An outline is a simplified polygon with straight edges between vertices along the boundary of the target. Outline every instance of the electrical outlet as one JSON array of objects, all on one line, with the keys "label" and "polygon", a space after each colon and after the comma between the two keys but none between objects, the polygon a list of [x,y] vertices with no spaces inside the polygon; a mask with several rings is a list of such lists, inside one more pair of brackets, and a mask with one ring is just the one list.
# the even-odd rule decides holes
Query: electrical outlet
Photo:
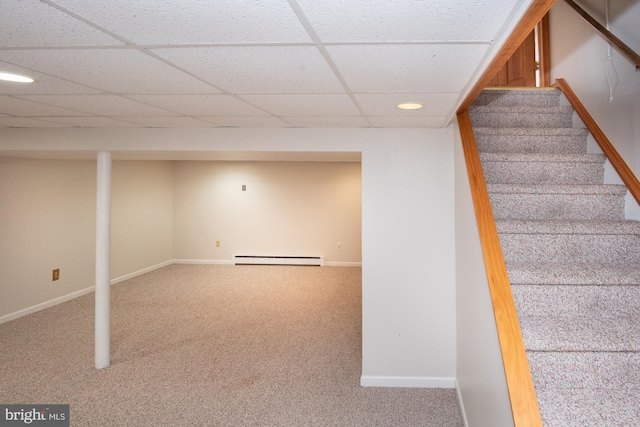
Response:
[{"label": "electrical outlet", "polygon": [[341,249],[341,243],[337,243],[337,249]]},{"label": "electrical outlet", "polygon": [[60,279],[60,269],[54,269],[52,272],[52,281],[56,281]]},{"label": "electrical outlet", "polygon": [[216,241],[216,247],[220,247],[220,241]]}]

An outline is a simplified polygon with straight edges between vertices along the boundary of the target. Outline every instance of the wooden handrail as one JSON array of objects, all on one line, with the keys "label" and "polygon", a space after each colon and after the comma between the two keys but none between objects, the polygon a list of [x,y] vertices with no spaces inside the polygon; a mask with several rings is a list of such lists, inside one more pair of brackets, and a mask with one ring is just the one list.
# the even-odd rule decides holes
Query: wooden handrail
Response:
[{"label": "wooden handrail", "polygon": [[543,426],[538,406],[530,368],[528,362],[505,263],[484,177],[468,111],[464,111],[457,114],[458,121],[474,206],[494,312],[508,390],[515,427]]},{"label": "wooden handrail", "polygon": [[640,183],[637,178],[589,113],[577,96],[564,79],[561,78],[556,80],[555,86],[559,87],[593,136],[630,192],[640,205]]},{"label": "wooden handrail", "polygon": [[570,6],[597,30],[604,39],[622,55],[634,65],[635,65],[636,71],[640,71],[640,55],[639,55],[627,45],[596,20],[577,4],[572,0],[564,0]]},{"label": "wooden handrail", "polygon": [[533,0],[529,8],[506,41],[503,46],[464,100],[456,112],[459,113],[465,111],[472,104],[475,99],[489,84],[493,78],[524,41],[546,14],[556,0]]}]

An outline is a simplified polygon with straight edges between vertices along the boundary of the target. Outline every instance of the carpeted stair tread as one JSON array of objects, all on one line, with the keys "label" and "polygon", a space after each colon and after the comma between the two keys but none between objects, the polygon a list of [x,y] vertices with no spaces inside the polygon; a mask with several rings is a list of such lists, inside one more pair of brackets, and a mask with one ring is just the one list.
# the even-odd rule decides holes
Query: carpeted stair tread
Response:
[{"label": "carpeted stair tread", "polygon": [[562,163],[572,163],[576,162],[583,163],[605,163],[606,157],[602,154],[560,154],[538,153],[521,153],[517,152],[513,153],[480,153],[481,162],[539,162]]},{"label": "carpeted stair tread", "polygon": [[626,190],[625,186],[605,185],[555,185],[541,184],[537,185],[519,184],[487,184],[490,199],[493,213],[496,219],[565,219],[588,220],[593,219],[620,220],[624,219],[625,211],[625,198]]},{"label": "carpeted stair tread", "polygon": [[566,389],[544,388],[536,391],[544,427],[636,427],[640,418],[640,390],[632,389],[617,389],[613,391],[608,389],[586,389],[582,388]]},{"label": "carpeted stair tread", "polygon": [[474,105],[520,105],[551,106],[558,105],[561,93],[558,89],[544,89],[508,90],[493,89],[484,91],[474,100]]},{"label": "carpeted stair tread", "polygon": [[563,106],[540,107],[520,106],[476,106],[468,108],[471,121],[474,126],[491,127],[505,127],[568,128],[573,126],[572,108]]},{"label": "carpeted stair tread", "polygon": [[496,221],[497,230],[501,234],[590,234],[614,235],[635,234],[640,234],[640,221],[630,220],[576,220],[548,219],[544,220],[528,219],[500,219]]},{"label": "carpeted stair tread", "polygon": [[577,136],[582,138],[586,138],[590,132],[584,128],[554,128],[516,127],[509,128],[503,127],[486,127],[478,126],[472,128],[475,136],[481,135],[510,136],[538,136],[542,137],[549,136],[557,136],[570,137]]},{"label": "carpeted stair tread", "polygon": [[520,316],[520,322],[526,351],[606,351],[613,352],[618,351],[635,352],[640,351],[640,316],[583,317],[565,316],[560,313],[552,316]]},{"label": "carpeted stair tread", "polygon": [[635,234],[619,234],[615,235],[605,234],[501,234],[500,238],[502,250],[507,264],[514,262],[541,262],[548,263],[552,262],[569,263],[637,263],[640,259],[640,238]]},{"label": "carpeted stair tread", "polygon": [[487,184],[487,189],[490,194],[560,194],[583,195],[623,195],[627,192],[625,185],[613,185],[609,184],[597,185],[572,185],[568,184],[554,185],[504,184]]},{"label": "carpeted stair tread", "polygon": [[534,114],[551,114],[555,115],[562,114],[566,114],[571,115],[573,111],[573,108],[569,106],[560,106],[556,105],[552,106],[545,106],[541,107],[537,106],[521,105],[506,105],[492,106],[474,105],[469,108],[469,114],[486,113],[523,114],[527,115]]},{"label": "carpeted stair tread", "polygon": [[587,154],[586,142],[588,134],[587,129],[575,128],[535,128],[513,127],[507,128],[473,127],[474,133],[478,148],[481,153],[490,152],[505,152],[567,154]]},{"label": "carpeted stair tread", "polygon": [[517,311],[520,316],[555,316],[558,312],[568,316],[586,316],[607,317],[640,316],[640,287],[636,285],[624,286],[609,286],[597,285],[593,286],[579,285],[512,285],[512,294],[517,307]]},{"label": "carpeted stair tread", "polygon": [[512,285],[586,285],[590,286],[604,285],[608,286],[619,285],[625,285],[640,286],[640,265],[632,263],[621,264],[575,263],[520,263],[514,262],[507,265],[509,278]]},{"label": "carpeted stair tread", "polygon": [[604,168],[605,156],[596,154],[580,154],[566,155],[507,153],[482,153],[481,158],[483,173],[487,183],[553,185],[598,185],[603,183],[605,170]]},{"label": "carpeted stair tread", "polygon": [[527,356],[536,388],[569,388],[614,389],[621,389],[640,390],[640,352],[546,352],[530,351]]}]

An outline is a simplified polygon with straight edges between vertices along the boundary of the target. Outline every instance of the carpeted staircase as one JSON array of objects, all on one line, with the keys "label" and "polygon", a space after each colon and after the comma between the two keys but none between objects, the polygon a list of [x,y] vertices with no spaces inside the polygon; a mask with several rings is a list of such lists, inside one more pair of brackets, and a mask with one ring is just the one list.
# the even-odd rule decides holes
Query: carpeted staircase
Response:
[{"label": "carpeted staircase", "polygon": [[512,288],[543,421],[545,426],[640,426],[640,230],[640,221],[625,220],[625,186],[604,184],[604,155],[587,153],[587,129],[573,128],[573,108],[561,104],[561,91],[552,89],[533,90],[485,90],[469,110]]}]

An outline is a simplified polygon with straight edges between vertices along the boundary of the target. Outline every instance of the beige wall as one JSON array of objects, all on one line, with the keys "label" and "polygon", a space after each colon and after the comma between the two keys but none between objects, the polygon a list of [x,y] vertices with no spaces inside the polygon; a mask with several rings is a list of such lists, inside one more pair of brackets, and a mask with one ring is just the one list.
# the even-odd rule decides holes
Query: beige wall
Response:
[{"label": "beige wall", "polygon": [[[0,272],[0,317],[85,289],[93,284],[95,272],[95,162],[85,161],[50,161],[0,158]],[[60,281],[52,282],[52,270],[57,268],[61,270]]]},{"label": "beige wall", "polygon": [[[607,53],[607,44],[587,22],[564,2],[556,2],[550,12],[551,75],[552,79],[565,78],[595,120],[636,175],[640,175],[640,72],[635,72],[635,67],[613,49],[612,56],[618,82],[613,95],[613,103],[609,98],[609,86],[606,75]],[[625,37],[625,41],[637,50],[640,45],[640,39],[637,35],[637,24],[640,20],[640,4],[629,7],[629,0],[618,2],[610,2],[612,19],[611,26],[613,32]],[[626,37],[625,34],[636,34],[635,40]],[[599,12],[604,16],[604,8]]]},{"label": "beige wall", "polygon": [[[3,273],[0,277],[0,323],[91,291],[95,283],[96,162],[88,160],[39,160],[0,158],[0,268]],[[117,162],[113,163],[112,184],[112,278],[118,278],[172,259],[172,247],[173,170],[170,162]],[[52,269],[60,268],[60,281],[51,281]]]},{"label": "beige wall", "polygon": [[[234,254],[257,255],[294,255],[323,256],[328,264],[361,264],[361,170],[359,163],[287,162],[177,162],[175,168],[175,247],[174,258],[179,259],[230,262]],[[215,242],[220,240],[220,247],[216,247]],[[246,185],[246,191],[242,191],[242,185]]]},{"label": "beige wall", "polygon": [[114,161],[112,169],[112,204],[111,279],[117,279],[173,259],[173,163],[168,161]]}]

